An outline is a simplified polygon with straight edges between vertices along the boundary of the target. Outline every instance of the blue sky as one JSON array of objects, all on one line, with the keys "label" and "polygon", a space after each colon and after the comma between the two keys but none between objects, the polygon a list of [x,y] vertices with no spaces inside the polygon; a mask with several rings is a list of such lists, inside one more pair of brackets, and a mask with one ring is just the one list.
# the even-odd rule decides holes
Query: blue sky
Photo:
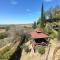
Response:
[{"label": "blue sky", "polygon": [[[35,21],[40,17],[41,7],[42,0],[0,0],[0,24],[22,24],[31,23]],[[53,7],[57,5],[60,5],[60,0],[44,0],[44,7],[45,11],[49,9],[51,7]]]}]

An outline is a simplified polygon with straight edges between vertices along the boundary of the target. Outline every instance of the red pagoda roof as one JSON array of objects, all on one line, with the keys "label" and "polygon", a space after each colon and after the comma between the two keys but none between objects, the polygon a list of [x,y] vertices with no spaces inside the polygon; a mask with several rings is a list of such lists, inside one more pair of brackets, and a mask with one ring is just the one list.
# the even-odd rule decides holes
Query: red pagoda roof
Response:
[{"label": "red pagoda roof", "polygon": [[38,32],[42,32],[41,29],[37,28],[33,31]]},{"label": "red pagoda roof", "polygon": [[31,36],[33,39],[40,38],[48,38],[48,35],[43,33],[38,29],[34,29],[36,30],[33,32],[31,32]]}]

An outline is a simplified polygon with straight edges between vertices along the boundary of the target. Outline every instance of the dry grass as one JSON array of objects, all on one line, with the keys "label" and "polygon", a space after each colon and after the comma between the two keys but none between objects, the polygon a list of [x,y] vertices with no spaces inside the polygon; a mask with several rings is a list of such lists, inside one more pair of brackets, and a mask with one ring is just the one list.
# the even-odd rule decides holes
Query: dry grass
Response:
[{"label": "dry grass", "polygon": [[32,45],[31,46],[30,42],[26,43],[26,45],[28,45],[31,50],[32,51],[27,54],[26,53],[23,49],[22,55],[20,60],[45,60],[48,52],[48,48],[46,48],[46,50],[45,54],[41,55],[37,52],[34,53],[33,50]]},{"label": "dry grass", "polygon": [[0,29],[0,33],[2,33],[6,32],[6,29]]}]

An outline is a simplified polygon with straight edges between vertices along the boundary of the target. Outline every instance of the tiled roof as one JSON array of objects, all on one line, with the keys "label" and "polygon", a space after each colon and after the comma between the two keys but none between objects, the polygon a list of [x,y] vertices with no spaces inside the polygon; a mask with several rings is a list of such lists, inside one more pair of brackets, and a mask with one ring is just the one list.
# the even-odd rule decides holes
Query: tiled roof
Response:
[{"label": "tiled roof", "polygon": [[44,34],[44,33],[37,29],[36,30],[30,33],[32,38],[34,39],[39,38],[48,38],[48,35]]}]

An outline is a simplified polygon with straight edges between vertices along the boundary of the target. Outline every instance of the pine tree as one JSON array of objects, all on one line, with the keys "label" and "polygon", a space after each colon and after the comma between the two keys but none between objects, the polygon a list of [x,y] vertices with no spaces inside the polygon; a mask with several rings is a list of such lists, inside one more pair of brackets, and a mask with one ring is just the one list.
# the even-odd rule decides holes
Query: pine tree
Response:
[{"label": "pine tree", "polygon": [[43,1],[42,3],[41,14],[40,26],[42,28],[46,27],[45,26],[45,17],[44,10]]}]

